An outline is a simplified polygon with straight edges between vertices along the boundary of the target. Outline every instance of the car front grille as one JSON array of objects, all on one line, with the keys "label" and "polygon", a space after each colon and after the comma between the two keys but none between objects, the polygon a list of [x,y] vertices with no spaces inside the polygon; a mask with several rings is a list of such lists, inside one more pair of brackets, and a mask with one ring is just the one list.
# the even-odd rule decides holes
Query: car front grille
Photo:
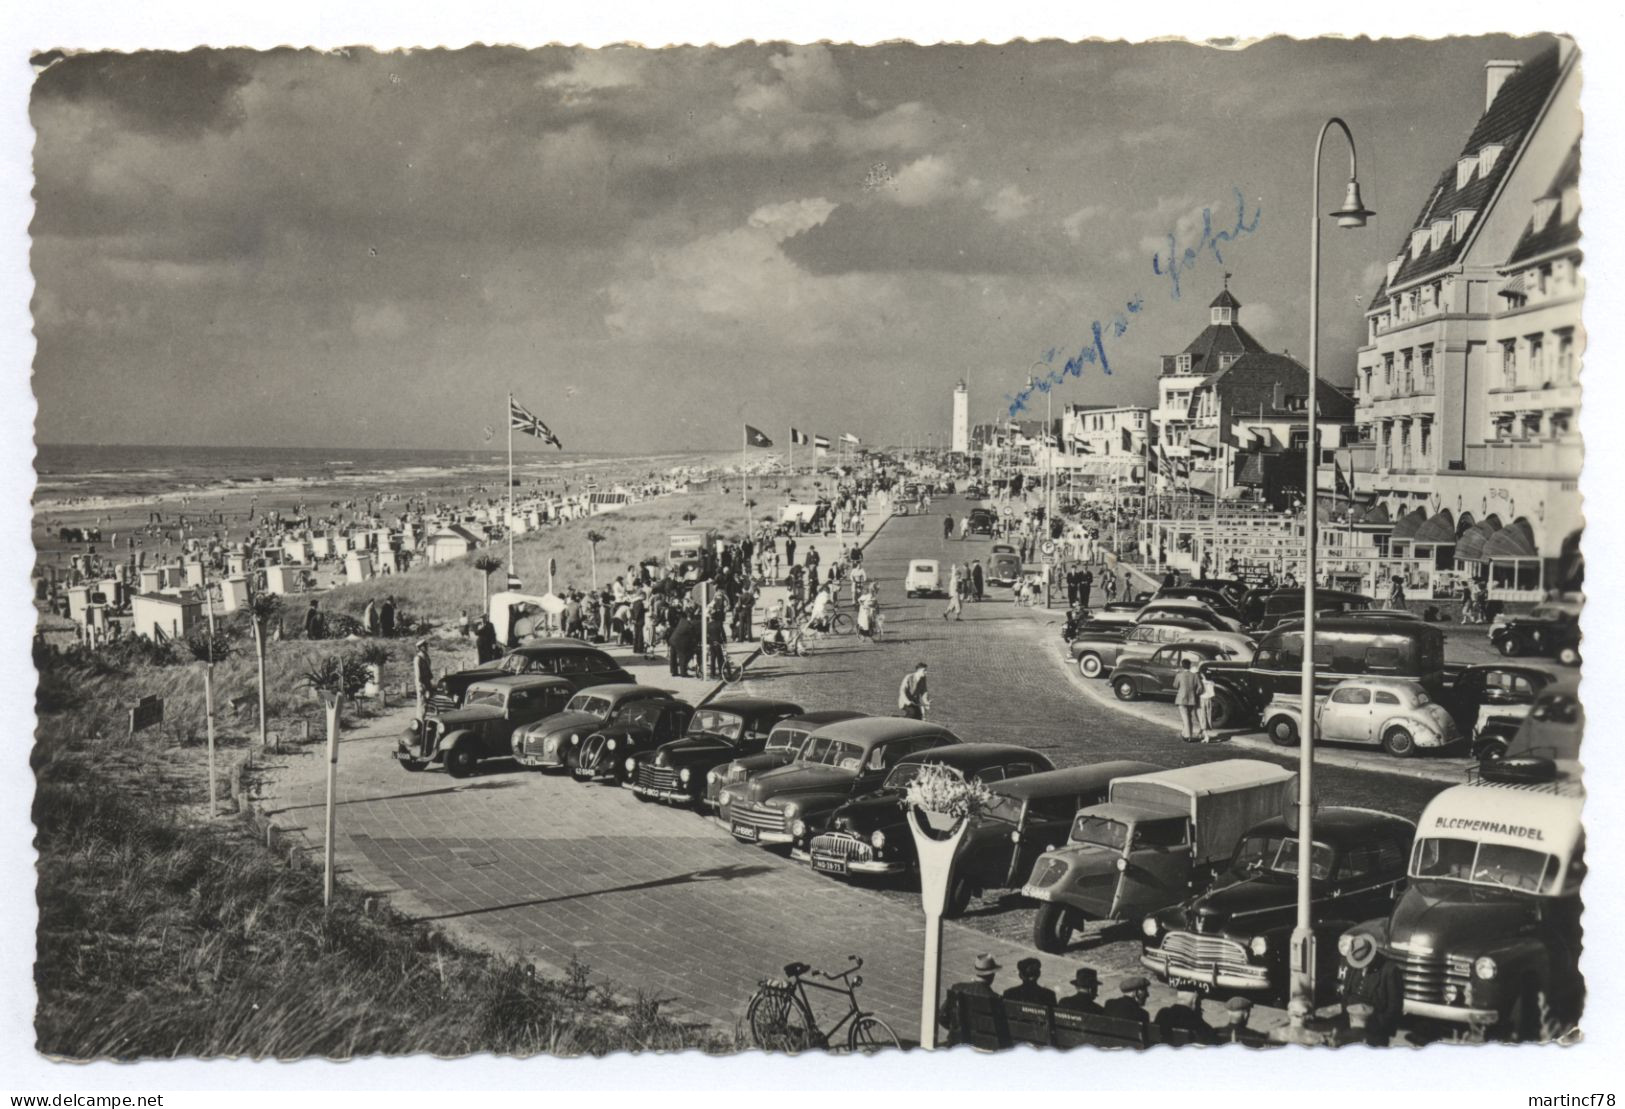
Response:
[{"label": "car front grille", "polygon": [[866,863],[873,861],[873,850],[870,845],[848,834],[842,833],[828,833],[819,835],[813,838],[810,845],[810,854],[815,857],[820,857],[840,859],[849,863],[860,862]]},{"label": "car front grille", "polygon": [[677,772],[671,768],[655,766],[648,762],[640,762],[637,769],[636,784],[644,788],[663,791],[675,791],[679,786]]},{"label": "car front grille", "polygon": [[1171,972],[1181,967],[1194,968],[1242,969],[1248,966],[1246,950],[1240,942],[1222,937],[1178,931],[1168,933],[1163,942],[1161,950],[1167,957]]},{"label": "car front grille", "polygon": [[1471,962],[1464,957],[1451,957],[1439,955],[1424,955],[1403,951],[1398,953],[1405,999],[1440,1004],[1460,1002],[1465,996],[1471,973]]},{"label": "car front grille", "polygon": [[769,832],[782,833],[786,832],[783,809],[743,800],[735,800],[729,808],[729,820],[734,824],[756,828],[760,832]]},{"label": "car front grille", "polygon": [[453,710],[458,707],[458,700],[449,693],[437,691],[431,694],[427,701],[427,710],[433,713],[441,713]]},{"label": "car front grille", "polygon": [[607,753],[605,749],[606,741],[605,737],[595,735],[587,738],[580,747],[576,765],[582,769],[589,770],[608,769],[600,766],[600,760]]},{"label": "car front grille", "polygon": [[1044,859],[1034,868],[1028,884],[1036,888],[1040,888],[1052,885],[1057,882],[1066,871],[1067,867],[1065,863],[1056,859]]}]

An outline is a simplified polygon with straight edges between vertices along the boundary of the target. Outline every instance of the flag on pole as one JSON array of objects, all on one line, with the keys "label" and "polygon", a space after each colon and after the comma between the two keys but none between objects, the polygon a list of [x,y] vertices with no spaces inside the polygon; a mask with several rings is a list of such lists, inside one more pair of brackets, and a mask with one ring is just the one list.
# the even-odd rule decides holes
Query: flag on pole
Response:
[{"label": "flag on pole", "polygon": [[1149,444],[1146,453],[1146,471],[1148,475],[1157,475],[1158,471],[1158,457],[1161,452],[1160,448],[1156,451],[1149,450]]},{"label": "flag on pole", "polygon": [[540,418],[510,397],[510,429],[529,434],[562,449],[562,443]]},{"label": "flag on pole", "polygon": [[767,448],[773,446],[773,441],[759,429],[747,424],[744,425],[745,437],[748,446]]},{"label": "flag on pole", "polygon": [[814,435],[814,445],[820,450],[827,450],[831,445],[831,439],[822,435]]},{"label": "flag on pole", "polygon": [[860,441],[859,437],[849,433],[841,435],[841,442],[852,445],[858,445]]},{"label": "flag on pole", "polygon": [[514,592],[522,590],[523,585],[522,580],[510,572],[507,576],[507,587],[510,592]]},{"label": "flag on pole", "polygon": [[791,444],[795,445],[808,445],[810,440],[808,435],[792,427],[790,431]]},{"label": "flag on pole", "polygon": [[1344,498],[1352,501],[1354,497],[1352,489],[1345,477],[1339,462],[1334,458],[1335,486],[1335,495],[1340,498]]},{"label": "flag on pole", "polygon": [[1125,427],[1121,429],[1122,439],[1122,448],[1124,452],[1130,452],[1133,448],[1133,440],[1131,430]]}]

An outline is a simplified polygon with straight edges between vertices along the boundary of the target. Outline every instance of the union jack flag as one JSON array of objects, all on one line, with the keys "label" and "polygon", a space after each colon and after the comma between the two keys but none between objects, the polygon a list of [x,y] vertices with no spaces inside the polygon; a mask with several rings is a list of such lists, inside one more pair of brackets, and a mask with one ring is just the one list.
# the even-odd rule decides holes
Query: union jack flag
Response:
[{"label": "union jack flag", "polygon": [[557,448],[562,449],[562,443],[540,418],[510,397],[510,426],[512,430],[524,432],[552,444]]}]

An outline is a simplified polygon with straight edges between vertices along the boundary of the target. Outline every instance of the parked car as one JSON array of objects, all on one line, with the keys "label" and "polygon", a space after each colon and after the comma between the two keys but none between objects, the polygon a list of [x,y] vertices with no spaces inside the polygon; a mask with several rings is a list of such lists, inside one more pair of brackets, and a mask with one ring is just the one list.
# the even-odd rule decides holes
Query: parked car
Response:
[{"label": "parked car", "polygon": [[1162,601],[1187,601],[1202,605],[1216,614],[1235,621],[1234,630],[1242,630],[1241,612],[1235,600],[1218,590],[1187,585],[1160,588],[1153,595],[1152,604]]},{"label": "parked car", "polygon": [[578,765],[581,743],[608,720],[621,704],[657,699],[674,699],[671,693],[652,686],[625,683],[591,687],[576,693],[560,711],[531,723],[517,731],[513,738],[513,755],[525,766],[538,769],[569,769]]},{"label": "parked car", "polygon": [[1297,774],[1262,760],[1228,759],[1176,769],[1115,779],[1110,785],[1108,802],[1083,809],[1076,815],[1067,844],[1040,856],[1022,893],[1043,903],[1034,920],[1034,944],[1045,952],[1060,953],[1086,919],[1132,920],[1180,902],[1205,886],[1228,860],[1245,830],[1284,812],[1295,796]]},{"label": "parked car", "polygon": [[[1143,919],[1143,966],[1165,981],[1260,995],[1267,1000],[1285,999],[1289,982],[1290,939],[1295,926],[1301,839],[1281,816],[1249,829],[1236,847],[1227,871],[1203,894]],[[1335,983],[1338,968],[1337,939],[1351,925],[1390,908],[1404,886],[1415,826],[1399,816],[1367,809],[1329,806],[1315,813],[1311,854],[1311,885],[1318,982]]]},{"label": "parked car", "polygon": [[987,580],[993,584],[1012,585],[1021,578],[1023,567],[1020,555],[1014,546],[1006,543],[993,543],[986,567]]},{"label": "parked car", "polygon": [[1200,622],[1181,617],[1165,617],[1154,621],[1129,627],[1120,635],[1109,633],[1081,637],[1070,644],[1070,652],[1082,675],[1089,678],[1101,677],[1114,668],[1120,658],[1147,657],[1162,645],[1189,640],[1198,636],[1217,642],[1221,636],[1234,636],[1233,645],[1240,649],[1249,649],[1252,640],[1234,633],[1217,632]]},{"label": "parked car", "polygon": [[[1280,589],[1266,593],[1258,591],[1249,594],[1242,607],[1243,618],[1250,628],[1267,631],[1274,629],[1285,621],[1302,619],[1304,594],[1302,588],[1292,589]],[[1358,594],[1326,589],[1316,589],[1315,594],[1316,613],[1334,614],[1355,610],[1368,610],[1374,606],[1371,598]]]},{"label": "parked car", "polygon": [[939,725],[900,717],[868,717],[828,725],[811,734],[795,760],[781,767],[755,775],[728,799],[729,831],[739,840],[752,843],[791,844],[794,825],[805,810],[826,814],[845,800],[878,789],[892,769],[904,756],[960,742],[957,736]]},{"label": "parked car", "polygon": [[397,742],[396,758],[404,769],[418,772],[439,761],[451,776],[461,778],[474,773],[480,760],[513,756],[513,736],[517,728],[558,711],[574,693],[568,680],[556,675],[532,675],[503,675],[473,682],[466,687],[463,706],[416,719]]},{"label": "parked car", "polygon": [[474,668],[445,674],[437,680],[428,705],[434,711],[444,711],[461,705],[467,688],[475,681],[506,675],[533,674],[557,675],[566,679],[576,689],[611,683],[631,684],[636,680],[605,652],[581,640],[568,638],[548,638],[529,642],[511,651],[497,662]]},{"label": "parked car", "polygon": [[1126,627],[1136,622],[1136,618],[1144,602],[1136,600],[1129,601],[1112,601],[1090,608],[1091,617],[1095,622],[1114,624]]},{"label": "parked car", "polygon": [[1505,656],[1540,655],[1553,658],[1566,666],[1580,665],[1580,603],[1567,601],[1548,601],[1537,605],[1524,615],[1497,619],[1489,629],[1490,642]]},{"label": "parked car", "polygon": [[1585,726],[1585,712],[1579,696],[1578,678],[1564,676],[1541,691],[1509,743],[1503,758],[1494,764],[1502,777],[1512,781],[1512,776],[1533,770],[1538,777],[1545,777],[1547,765],[1577,777],[1580,770],[1579,753]]},{"label": "parked car", "polygon": [[[1184,639],[1158,648],[1149,656],[1119,659],[1112,673],[1111,684],[1116,697],[1122,701],[1133,701],[1143,697],[1173,697],[1175,677],[1186,660],[1197,671],[1209,661],[1231,659],[1243,656],[1247,649],[1239,645]],[[1212,721],[1216,727],[1227,727],[1230,721],[1216,718]]]},{"label": "parked car", "polygon": [[[837,796],[835,804],[825,809],[804,800],[798,806],[799,816],[792,826],[791,857],[812,863],[813,869],[837,875],[902,873],[913,865],[912,837],[908,830],[903,800],[906,789],[925,765],[939,765],[959,779],[989,784],[1055,769],[1049,759],[1023,746],[994,743],[960,743],[918,752],[900,758],[878,789],[855,798],[848,792]],[[877,842],[882,849],[890,843],[885,859],[876,864],[873,854]],[[823,834],[826,827],[840,831],[833,836]],[[862,829],[861,841],[852,829]]]},{"label": "parked car", "polygon": [[1440,701],[1451,714],[1459,734],[1471,739],[1474,758],[1482,759],[1502,757],[1539,693],[1554,680],[1555,675],[1538,667],[1511,663],[1468,665],[1459,671]]},{"label": "parked car", "polygon": [[726,814],[719,798],[724,789],[742,784],[755,774],[784,765],[793,760],[811,733],[826,724],[862,717],[869,714],[851,710],[824,710],[786,718],[772,728],[762,752],[734,759],[708,772],[705,795],[701,802],[702,807],[714,810],[725,824]]},{"label": "parked car", "polygon": [[[1436,703],[1419,683],[1402,679],[1368,677],[1340,682],[1326,698],[1316,698],[1318,737],[1321,742],[1377,745],[1394,757],[1409,757],[1421,749],[1440,749],[1454,744],[1459,738],[1453,719],[1443,706]],[[1264,711],[1265,730],[1276,745],[1297,746],[1302,730],[1301,697],[1279,696]]]},{"label": "parked car", "polygon": [[625,779],[638,799],[677,805],[697,805],[705,795],[708,772],[735,759],[761,753],[774,727],[785,719],[803,715],[800,704],[778,699],[747,697],[727,697],[708,702],[696,710],[684,735],[649,752],[629,755],[622,761]]},{"label": "parked car", "polygon": [[912,559],[909,564],[904,583],[905,595],[911,598],[918,595],[931,596],[944,595],[946,587],[942,579],[939,562],[934,559]]},{"label": "parked car", "polygon": [[629,756],[654,749],[684,735],[695,710],[688,702],[669,697],[624,701],[618,704],[607,719],[582,740],[574,760],[573,773],[576,779],[621,784],[626,781],[626,762]]},{"label": "parked car", "polygon": [[1239,579],[1231,578],[1195,578],[1173,588],[1199,589],[1218,594],[1225,598],[1236,610],[1236,615],[1241,615],[1241,606],[1249,591],[1247,585]]},{"label": "parked car", "polygon": [[1165,617],[1171,617],[1197,620],[1215,630],[1243,633],[1244,628],[1239,620],[1221,614],[1200,601],[1177,598],[1154,599],[1141,608],[1136,615],[1136,624]]},{"label": "parked car", "polygon": [[[1538,784],[1480,781],[1448,788],[1433,798],[1421,816],[1409,865],[1407,888],[1390,912],[1350,928],[1338,940],[1344,999],[1380,1003],[1386,996],[1393,1008],[1377,1016],[1406,1026],[1431,1025],[1511,1040],[1531,1040],[1572,1027],[1580,1018],[1586,989],[1578,965],[1582,945],[1581,888],[1586,871],[1581,813],[1585,795],[1578,779],[1558,775]],[[1385,977],[1399,988],[1386,991],[1376,988]]]},{"label": "parked car", "polygon": [[[996,803],[971,817],[957,854],[945,914],[954,917],[963,912],[972,898],[990,889],[1021,888],[1039,855],[1064,841],[1078,809],[1104,801],[1112,779],[1159,770],[1154,764],[1120,760],[1014,776],[988,783]],[[900,875],[918,868],[913,839],[902,805],[873,804],[879,793],[835,810],[826,831],[813,837],[807,850],[815,868],[838,875],[871,876]],[[835,861],[844,859],[844,871]]]},{"label": "parked car", "polygon": [[[984,508],[973,508],[969,514],[969,534],[993,536],[997,528],[998,519],[994,511]],[[985,492],[979,492],[973,495],[978,497],[985,496]],[[966,495],[971,495],[968,490]]]}]

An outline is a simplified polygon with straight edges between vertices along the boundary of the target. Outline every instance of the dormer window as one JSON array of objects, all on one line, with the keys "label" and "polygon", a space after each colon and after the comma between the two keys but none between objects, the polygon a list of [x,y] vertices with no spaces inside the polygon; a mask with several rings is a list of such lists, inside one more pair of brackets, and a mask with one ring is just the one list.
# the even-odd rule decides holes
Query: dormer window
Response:
[{"label": "dormer window", "polygon": [[1453,226],[1453,221],[1449,219],[1441,219],[1433,221],[1430,230],[1430,249],[1436,250],[1443,246],[1448,239],[1451,230]]},{"label": "dormer window", "polygon": [[1387,283],[1391,284],[1396,276],[1404,261],[1403,256],[1390,261],[1387,265]]},{"label": "dormer window", "polygon": [[1580,208],[1579,193],[1577,186],[1567,186],[1562,191],[1560,202],[1560,218],[1563,224],[1573,223],[1578,217]]},{"label": "dormer window", "polygon": [[1503,149],[1501,144],[1488,144],[1479,150],[1479,171],[1482,176],[1488,176],[1493,169]]},{"label": "dormer window", "polygon": [[1476,210],[1468,209],[1458,210],[1454,215],[1454,233],[1456,238],[1459,242],[1469,229],[1476,214]]},{"label": "dormer window", "polygon": [[1211,323],[1216,324],[1223,324],[1227,325],[1233,323],[1233,309],[1226,307],[1214,307],[1211,311]]},{"label": "dormer window", "polygon": [[1417,229],[1412,231],[1411,242],[1411,254],[1413,258],[1419,258],[1427,248],[1431,237],[1429,229]]},{"label": "dormer window", "polygon": [[1456,186],[1458,190],[1464,188],[1472,179],[1475,171],[1480,163],[1480,156],[1465,155],[1458,159],[1456,174]]},{"label": "dormer window", "polygon": [[1227,369],[1237,361],[1239,355],[1231,353],[1224,353],[1219,356],[1219,366],[1220,370]]},{"label": "dormer window", "polygon": [[1533,215],[1533,228],[1537,231],[1545,229],[1559,206],[1559,198],[1550,196],[1543,196],[1535,200]]},{"label": "dormer window", "polygon": [[1192,368],[1192,355],[1187,353],[1176,356],[1175,363],[1177,372],[1182,373],[1190,373]]}]

